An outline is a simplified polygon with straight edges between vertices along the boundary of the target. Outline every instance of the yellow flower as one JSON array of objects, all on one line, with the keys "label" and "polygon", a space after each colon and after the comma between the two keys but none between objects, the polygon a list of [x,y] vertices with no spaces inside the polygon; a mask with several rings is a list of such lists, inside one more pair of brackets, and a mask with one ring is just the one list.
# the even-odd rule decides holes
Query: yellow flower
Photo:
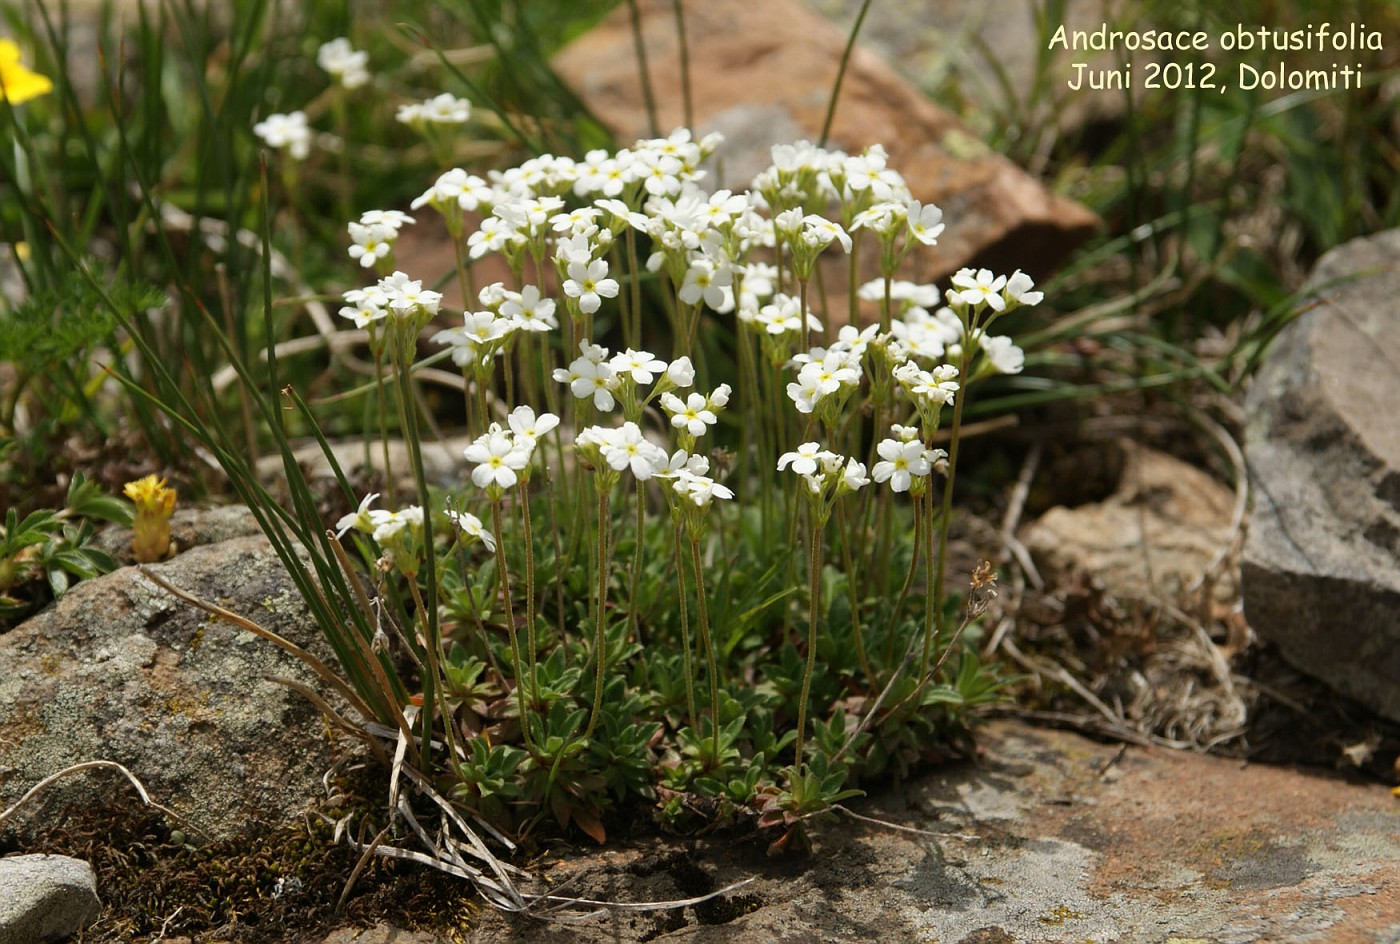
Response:
[{"label": "yellow flower", "polygon": [[53,87],[50,79],[26,68],[20,61],[20,52],[18,47],[11,39],[0,39],[0,97],[6,98],[11,105],[18,105],[28,100],[51,92]]},{"label": "yellow flower", "polygon": [[166,480],[153,474],[124,485],[124,493],[136,507],[132,548],[136,561],[147,563],[164,559],[171,554],[171,538],[169,522],[177,500],[176,490],[166,488]]}]

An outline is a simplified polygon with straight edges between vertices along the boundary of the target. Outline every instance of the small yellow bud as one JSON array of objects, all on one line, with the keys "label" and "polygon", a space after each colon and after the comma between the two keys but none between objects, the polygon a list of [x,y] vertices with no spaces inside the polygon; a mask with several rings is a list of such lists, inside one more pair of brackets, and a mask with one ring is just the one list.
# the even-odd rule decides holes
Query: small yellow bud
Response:
[{"label": "small yellow bud", "polygon": [[158,562],[171,554],[171,538],[169,521],[176,505],[177,495],[176,490],[167,488],[165,479],[153,474],[125,485],[124,493],[136,507],[132,548],[136,561],[143,563]]},{"label": "small yellow bud", "polygon": [[18,47],[11,39],[0,39],[0,97],[6,98],[13,106],[52,91],[52,82],[46,77],[31,71],[20,62],[20,52]]}]

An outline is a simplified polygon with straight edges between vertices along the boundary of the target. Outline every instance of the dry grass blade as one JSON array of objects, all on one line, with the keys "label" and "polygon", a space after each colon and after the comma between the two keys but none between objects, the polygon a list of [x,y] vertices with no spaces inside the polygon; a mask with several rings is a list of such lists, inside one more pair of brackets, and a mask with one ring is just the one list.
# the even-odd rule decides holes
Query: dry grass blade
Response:
[{"label": "dry grass blade", "polygon": [[8,808],[0,812],[0,826],[13,816],[30,800],[48,786],[68,775],[92,769],[114,769],[121,773],[132,785],[144,803],[208,838],[207,834],[192,824],[186,823],[179,814],[167,807],[152,800],[148,792],[140,781],[124,766],[113,761],[96,760],[78,763],[51,774],[37,783]]},{"label": "dry grass blade", "polygon": [[368,733],[360,726],[355,725],[344,718],[338,713],[313,689],[304,683],[286,677],[267,675],[265,679],[282,685],[299,693],[313,704],[322,714],[329,721],[336,727],[360,740],[368,746],[376,761],[388,767],[388,759],[379,740]]},{"label": "dry grass blade", "polygon": [[[389,831],[391,827],[386,826],[377,834],[371,842],[363,846],[363,851],[347,879],[335,907],[337,913],[341,912],[351,892],[356,881],[365,868],[374,852],[379,848],[384,837]],[[351,845],[358,847],[352,841]]]},{"label": "dry grass blade", "polygon": [[[371,722],[364,727],[365,735],[395,739],[396,745],[391,771],[391,816],[405,824],[421,846],[420,850],[384,844],[383,839],[394,825],[387,826],[368,844],[350,836],[344,819],[337,824],[335,836],[363,855],[346,887],[343,900],[368,857],[374,855],[422,864],[469,881],[487,902],[501,910],[567,924],[591,920],[608,911],[654,911],[693,906],[740,889],[754,881],[752,877],[701,896],[684,899],[642,902],[611,902],[552,893],[540,894],[521,891],[516,880],[533,878],[528,872],[502,860],[493,853],[472,823],[513,852],[516,845],[478,817],[469,819],[405,759],[408,738],[401,732]],[[435,837],[414,812],[404,794],[412,790],[438,808],[441,818]]]},{"label": "dry grass blade", "polygon": [[[368,666],[385,701],[395,706],[395,718],[401,734],[412,741],[412,733],[404,714],[404,706],[395,695],[395,691],[382,665],[370,646],[358,633],[351,632],[346,634],[356,646],[363,663]],[[333,533],[327,531],[328,542],[345,579],[365,615],[373,621],[375,609],[369,598],[344,549]],[[367,715],[365,720],[371,720]]]},{"label": "dry grass blade", "polygon": [[939,832],[915,828],[856,813],[842,804],[836,804],[831,808],[852,819],[896,831],[938,839],[960,839],[966,841],[980,841],[982,837],[972,834]]}]

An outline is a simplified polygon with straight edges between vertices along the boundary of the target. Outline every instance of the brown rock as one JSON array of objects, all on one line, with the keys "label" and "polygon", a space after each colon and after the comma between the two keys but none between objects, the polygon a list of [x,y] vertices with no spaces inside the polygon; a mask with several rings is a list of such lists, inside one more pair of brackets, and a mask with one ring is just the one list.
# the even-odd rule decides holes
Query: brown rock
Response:
[{"label": "brown rock", "polygon": [[[994,103],[1007,111],[1012,103],[1031,126],[1048,122],[1056,135],[1070,133],[1091,121],[1119,120],[1126,111],[1128,98],[1122,89],[1070,89],[1071,62],[1084,62],[1090,69],[1115,69],[1123,65],[1122,51],[1048,50],[1038,18],[1052,9],[1020,0],[983,0],[973,5],[960,0],[893,0],[881,4],[863,25],[860,40],[877,50],[922,88],[951,86],[967,98]],[[1067,0],[1053,8],[1057,18],[1048,23],[1051,30],[1063,25],[1070,36],[1075,31],[1091,31],[1105,24],[1111,29],[1141,29],[1148,14],[1134,0]],[[806,4],[844,25],[853,22],[862,0],[805,0]],[[1162,55],[1136,50],[1131,57],[1136,72]],[[1046,85],[1036,90],[1037,75],[1043,68]]]},{"label": "brown rock", "polygon": [[[768,860],[760,845],[716,836],[650,841],[628,855],[605,850],[546,867],[552,886],[581,897],[622,903],[688,897],[752,878],[747,886],[702,905],[657,912],[616,911],[570,926],[484,910],[451,938],[473,943],[574,944],[763,944],[818,941],[830,944],[919,941],[974,942],[1105,941],[1158,944],[1166,940],[1368,942],[1394,940],[1400,921],[1400,810],[1384,785],[1351,783],[1333,774],[1241,763],[1234,759],[1100,743],[1072,734],[998,720],[979,733],[979,761],[945,768],[847,805],[883,824],[843,819],[817,828],[817,854],[805,859]],[[380,928],[330,939],[334,944],[421,940],[407,932]]]},{"label": "brown rock", "polygon": [[[883,144],[915,196],[943,207],[948,224],[936,251],[918,256],[923,269],[910,275],[929,282],[973,263],[1008,272],[1019,267],[1040,281],[1096,228],[1097,217],[1081,205],[1055,195],[1003,157],[988,150],[954,115],[936,106],[874,53],[857,46],[850,60],[828,144],[855,153],[872,144]],[[728,0],[685,5],[696,133],[719,130],[725,134],[723,186],[745,190],[752,176],[770,161],[770,145],[819,136],[846,38],[842,30],[794,0],[768,0],[759,4]],[[558,54],[554,66],[591,109],[624,142],[651,135],[641,91],[626,5]],[[662,134],[684,123],[677,37],[672,3],[661,0],[640,3],[650,74]]]},{"label": "brown rock", "polygon": [[[1229,537],[1233,496],[1230,490],[1203,471],[1169,456],[1124,440],[1125,465],[1117,492],[1104,502],[1074,508],[1054,507],[1025,529],[1022,539],[1041,567],[1051,574],[1085,573],[1097,579],[1114,597],[1140,601],[1175,600],[1179,592],[1196,582]],[[1237,579],[1228,574],[1215,586],[1222,599],[1231,599]]]}]

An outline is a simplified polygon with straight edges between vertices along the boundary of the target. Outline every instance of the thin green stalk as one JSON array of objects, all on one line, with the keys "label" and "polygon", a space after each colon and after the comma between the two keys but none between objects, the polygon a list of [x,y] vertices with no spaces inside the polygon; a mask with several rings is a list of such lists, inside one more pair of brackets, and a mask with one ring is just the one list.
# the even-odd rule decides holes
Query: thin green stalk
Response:
[{"label": "thin green stalk", "polygon": [[697,723],[697,712],[693,681],[694,676],[688,618],[688,603],[686,594],[685,577],[681,559],[682,529],[678,520],[674,527],[673,550],[673,568],[678,582],[682,641],[683,671],[686,689],[689,725],[694,729]]},{"label": "thin green stalk", "polygon": [[644,484],[641,479],[636,479],[635,525],[635,538],[634,557],[631,572],[629,593],[630,613],[630,637],[638,643],[642,643],[640,628],[640,602],[638,598],[638,592],[644,543],[644,515],[645,505]]},{"label": "thin green stalk", "polygon": [[606,665],[605,613],[609,567],[608,556],[608,539],[609,491],[601,488],[598,495],[598,560],[595,608],[595,638],[594,642],[595,676],[595,693],[589,721],[583,736],[585,740],[590,737],[596,726],[600,715]]},{"label": "thin green stalk", "polygon": [[630,19],[630,26],[633,37],[634,48],[637,59],[640,85],[648,119],[649,135],[654,138],[660,134],[656,102],[650,78],[638,0],[628,0]]},{"label": "thin green stalk", "polygon": [[[943,635],[945,620],[943,609],[947,542],[951,519],[952,497],[959,448],[963,406],[966,399],[966,385],[967,371],[971,357],[968,349],[971,345],[964,342],[958,377],[959,387],[955,394],[953,420],[950,435],[947,470],[939,526],[937,562],[933,585],[929,590],[935,611],[934,615],[938,636]],[[927,681],[924,675],[928,668],[935,634],[928,632],[926,619],[926,635],[920,666],[921,685]],[[969,329],[967,337],[974,336]]]},{"label": "thin green stalk", "polygon": [[871,5],[871,0],[864,0],[849,35],[840,60],[837,73],[829,99],[818,146],[825,147],[828,140],[841,88],[853,49],[867,13]]},{"label": "thin green stalk", "polygon": [[866,652],[860,618],[860,608],[857,589],[858,581],[858,573],[851,551],[852,538],[849,521],[844,502],[840,502],[840,513],[839,528],[842,537],[841,547],[851,614],[853,636],[861,669],[869,685],[875,685],[875,679]]},{"label": "thin green stalk", "polygon": [[[411,371],[412,337],[407,344],[394,343],[395,368],[399,385],[399,401],[402,427],[418,495],[418,502],[423,508],[423,539],[427,552],[424,556],[424,575],[427,599],[434,602],[426,611],[430,639],[437,638],[439,628],[437,604],[438,594],[435,556],[433,550],[432,516],[430,512],[430,499],[422,460],[417,419],[418,414],[413,396]],[[426,763],[431,752],[431,721],[425,719],[421,752]],[[424,693],[425,704],[432,701],[438,679],[429,677]],[[273,353],[269,348],[269,366],[273,369]],[[270,298],[267,303],[270,310]]]},{"label": "thin green stalk", "polygon": [[499,581],[515,676],[515,691],[522,733],[527,745],[531,742],[525,694],[526,684],[524,679],[527,674],[533,680],[534,665],[524,666],[514,616],[509,568],[501,524],[500,500],[491,502],[494,533],[497,537],[496,547]]},{"label": "thin green stalk", "polygon": [[407,580],[424,636],[423,644],[427,665],[420,666],[433,681],[425,695],[424,713],[427,718],[426,725],[431,727],[432,706],[429,702],[430,693],[435,693],[436,708],[442,719],[444,736],[449,762],[455,774],[460,778],[463,773],[459,764],[456,730],[446,699],[445,680],[440,666],[441,642],[437,621],[428,621],[427,608],[417,586],[416,574]]},{"label": "thin green stalk", "polygon": [[718,667],[709,625],[707,602],[704,587],[702,561],[699,538],[692,532],[690,538],[692,566],[694,571],[697,591],[697,606],[700,622],[700,642],[703,647],[708,666],[713,743],[713,757],[717,765],[720,759],[720,725],[719,708]]},{"label": "thin green stalk", "polygon": [[372,351],[374,360],[378,407],[378,417],[381,446],[384,464],[386,504],[390,506],[396,506],[395,493],[395,483],[391,464],[388,431],[387,409],[388,395],[384,380],[383,359],[383,348],[377,344],[373,344]]},{"label": "thin green stalk", "polygon": [[[924,516],[922,512],[923,503],[930,500],[927,495],[914,497],[914,509],[915,531],[913,538],[913,549],[909,568],[890,617],[892,626],[897,626],[918,568],[922,550]],[[885,665],[893,664],[896,633],[892,632],[888,635],[885,656]]]},{"label": "thin green stalk", "polygon": [[801,350],[804,354],[811,349],[810,328],[808,322],[808,279],[801,279],[798,284],[799,294],[799,313],[801,321]]},{"label": "thin green stalk", "polygon": [[806,660],[798,709],[795,749],[794,771],[800,770],[802,764],[807,710],[812,676],[814,672],[820,607],[820,524],[813,509],[809,533],[809,624]]},{"label": "thin green stalk", "polygon": [[535,621],[535,612],[536,602],[534,542],[528,489],[524,479],[519,479],[518,484],[518,493],[523,524],[523,535],[526,559],[526,627],[528,662],[530,667],[531,693],[532,702],[536,697],[534,667],[537,663],[537,643]]},{"label": "thin green stalk", "polygon": [[679,62],[682,96],[684,124],[686,128],[693,128],[693,107],[690,72],[689,53],[682,0],[673,0],[673,7],[679,46]]},{"label": "thin green stalk", "polygon": [[[547,484],[550,495],[550,515],[551,535],[555,564],[555,590],[557,617],[557,628],[560,641],[565,638],[564,572],[562,544],[559,532],[559,504],[561,500],[555,481],[551,475]],[[555,436],[556,443],[561,437]]]}]

